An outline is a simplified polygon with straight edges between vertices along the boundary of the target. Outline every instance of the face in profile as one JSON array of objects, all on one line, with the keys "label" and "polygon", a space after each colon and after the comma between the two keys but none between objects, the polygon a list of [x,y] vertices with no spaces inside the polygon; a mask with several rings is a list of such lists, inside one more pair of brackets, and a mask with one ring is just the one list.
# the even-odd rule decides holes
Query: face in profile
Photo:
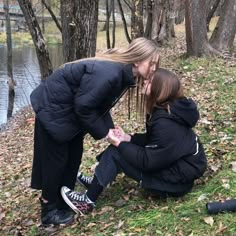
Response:
[{"label": "face in profile", "polygon": [[149,58],[149,59],[139,62],[135,63],[136,69],[137,69],[137,73],[143,77],[144,78],[148,78],[152,77],[152,76],[156,70],[158,66],[158,59],[160,58],[156,58],[155,61],[153,58]]}]

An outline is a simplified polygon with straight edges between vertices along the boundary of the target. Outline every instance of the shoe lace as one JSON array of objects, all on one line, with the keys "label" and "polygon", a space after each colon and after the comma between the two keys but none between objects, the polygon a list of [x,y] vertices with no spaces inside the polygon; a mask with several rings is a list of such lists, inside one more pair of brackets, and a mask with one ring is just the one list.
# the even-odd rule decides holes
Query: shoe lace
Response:
[{"label": "shoe lace", "polygon": [[83,194],[77,193],[73,191],[69,193],[69,195],[73,200],[80,201],[85,201],[85,196],[86,198],[85,194]]},{"label": "shoe lace", "polygon": [[80,173],[79,178],[83,181],[89,184],[91,184],[93,177],[82,175],[84,174]]}]

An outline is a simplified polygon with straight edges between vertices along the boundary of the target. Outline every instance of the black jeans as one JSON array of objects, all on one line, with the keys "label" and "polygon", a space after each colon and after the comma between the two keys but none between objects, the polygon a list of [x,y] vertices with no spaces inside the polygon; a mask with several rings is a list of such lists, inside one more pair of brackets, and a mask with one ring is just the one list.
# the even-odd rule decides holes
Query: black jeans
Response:
[{"label": "black jeans", "polygon": [[119,152],[116,147],[110,145],[104,152],[100,154],[97,158],[99,160],[99,164],[96,166],[95,173],[96,176],[100,185],[104,187],[105,187],[110,183],[115,180],[116,176],[121,172],[123,172],[128,176],[138,182],[140,182],[142,177],[142,174],[140,170],[134,167],[124,160]]},{"label": "black jeans", "polygon": [[52,138],[47,132],[38,120],[36,119],[35,125],[34,146],[34,155],[32,171],[31,187],[37,189],[42,189],[42,197],[51,202],[55,202],[61,198],[60,193],[60,188],[64,185],[72,189],[74,189],[77,174],[81,161],[83,150],[83,135],[78,135],[68,142],[64,143],[59,143]]},{"label": "black jeans", "polygon": [[[110,145],[107,149],[98,156],[97,157],[99,164],[96,166],[95,173],[99,183],[102,187],[106,187],[110,183],[115,180],[116,176],[121,172],[124,172],[126,175],[140,183],[140,187],[142,187],[141,182],[145,177],[152,176],[144,173],[139,169],[133,166],[123,158],[116,147]],[[167,183],[157,179],[157,185],[155,189],[144,188],[145,191],[150,194],[158,197],[165,198],[169,196],[176,197],[180,197],[184,195],[188,192],[191,191],[192,185],[185,191],[179,192],[175,192],[167,191],[168,188],[164,188],[164,191],[162,187],[169,183]]]}]

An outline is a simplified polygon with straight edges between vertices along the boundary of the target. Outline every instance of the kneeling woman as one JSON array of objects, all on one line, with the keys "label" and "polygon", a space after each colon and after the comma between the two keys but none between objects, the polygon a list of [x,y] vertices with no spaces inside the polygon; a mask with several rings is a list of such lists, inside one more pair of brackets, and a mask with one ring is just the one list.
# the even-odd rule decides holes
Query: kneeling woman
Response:
[{"label": "kneeling woman", "polygon": [[203,147],[198,137],[192,129],[196,124],[199,118],[199,113],[196,105],[192,99],[189,99],[184,96],[181,83],[177,76],[170,71],[159,68],[151,79],[152,80],[146,81],[143,88],[147,96],[146,106],[147,110],[146,133],[130,135],[127,134],[119,127],[109,130],[108,139],[111,144],[103,153],[99,155],[99,163],[96,168],[94,178],[87,178],[79,173],[77,180],[89,189],[84,193],[79,193],[71,190],[65,186],[61,188],[61,193],[66,203],[77,213],[85,214],[92,210],[99,195],[108,184],[112,182],[121,171],[127,175],[140,183],[140,187],[148,191],[163,197],[180,197],[191,191],[195,180],[201,177],[206,169],[207,163]]}]

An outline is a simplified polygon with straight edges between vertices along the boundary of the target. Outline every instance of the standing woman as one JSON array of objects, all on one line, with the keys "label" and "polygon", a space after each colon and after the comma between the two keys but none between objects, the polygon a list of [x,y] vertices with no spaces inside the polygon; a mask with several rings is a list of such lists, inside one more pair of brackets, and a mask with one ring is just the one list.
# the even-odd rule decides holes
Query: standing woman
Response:
[{"label": "standing woman", "polygon": [[106,137],[110,129],[114,127],[109,111],[119,98],[131,87],[135,86],[137,77],[141,77],[144,80],[150,77],[157,68],[159,59],[158,49],[156,45],[153,41],[143,38],[137,38],[130,43],[129,47],[125,50],[112,50],[93,58],[78,60],[73,62],[67,63],[57,70],[38,86],[31,94],[31,104],[36,114],[34,144],[34,155],[32,171],[31,187],[35,189],[42,189],[42,194],[40,198],[41,206],[41,220],[44,225],[54,224],[54,225],[70,223],[73,219],[73,215],[69,209],[65,208],[65,205],[60,195],[60,188],[64,185],[74,190],[77,173],[80,166],[83,150],[83,142],[84,136],[87,132],[94,138],[98,140]]}]

